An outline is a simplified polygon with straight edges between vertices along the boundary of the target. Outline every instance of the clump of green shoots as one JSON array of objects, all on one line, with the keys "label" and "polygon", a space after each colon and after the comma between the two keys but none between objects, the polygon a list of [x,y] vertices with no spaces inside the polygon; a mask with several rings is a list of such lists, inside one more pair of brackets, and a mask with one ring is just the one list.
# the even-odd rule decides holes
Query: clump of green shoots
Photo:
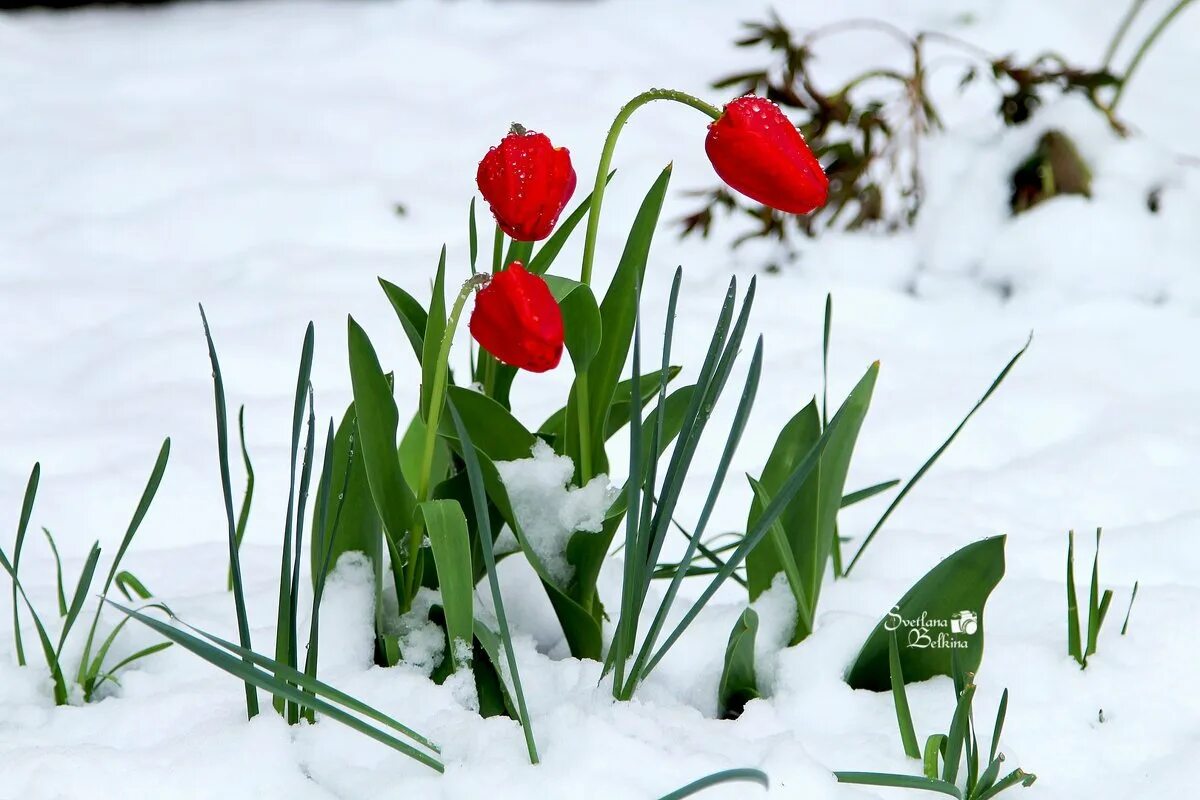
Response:
[{"label": "clump of green shoots", "polygon": [[56,572],[57,610],[62,622],[57,644],[52,639],[19,578],[19,570],[24,544],[40,480],[41,466],[35,463],[27,483],[11,561],[0,548],[0,564],[8,574],[12,583],[13,627],[16,658],[20,667],[27,664],[21,625],[20,604],[24,604],[34,625],[53,684],[53,692],[56,705],[66,705],[71,701],[72,685],[79,686],[84,702],[91,702],[106,682],[118,684],[117,672],[136,661],[165,649],[171,642],[160,642],[140,650],[111,665],[107,664],[108,653],[128,619],[119,622],[94,650],[101,611],[108,593],[114,584],[127,599],[132,599],[131,590],[142,599],[150,598],[150,593],[142,582],[129,572],[119,571],[120,564],[152,502],[165,472],[170,450],[170,438],[163,442],[152,472],[104,582],[74,680],[69,683],[62,659],[65,642],[81,613],[91,589],[101,550],[98,542],[94,543],[84,564],[69,603],[64,588],[61,559],[54,538],[48,529],[42,528],[55,560]]},{"label": "clump of green shoots", "polygon": [[[1068,654],[1079,663],[1081,669],[1085,669],[1091,656],[1095,654],[1100,630],[1106,618],[1113,596],[1113,589],[1100,590],[1098,570],[1100,545],[1102,529],[1096,528],[1096,551],[1094,556],[1087,608],[1086,641],[1083,637],[1076,586],[1074,576],[1074,530],[1068,533],[1067,576],[1067,610]],[[1138,587],[1135,582],[1121,634],[1126,635],[1133,603],[1136,597]]]},{"label": "clump of green shoots", "polygon": [[923,774],[919,776],[888,773],[858,772],[834,772],[840,783],[913,789],[946,795],[963,800],[988,800],[1017,785],[1029,787],[1037,777],[1018,768],[1000,778],[1000,771],[1006,758],[998,749],[1008,705],[1008,689],[1003,692],[996,716],[986,762],[982,758],[973,717],[973,702],[976,689],[973,673],[964,672],[957,658],[952,658],[952,673],[957,702],[947,733],[930,734],[921,752],[908,703],[896,636],[893,631],[889,643],[889,658],[893,695],[901,739],[906,755],[923,762]]}]

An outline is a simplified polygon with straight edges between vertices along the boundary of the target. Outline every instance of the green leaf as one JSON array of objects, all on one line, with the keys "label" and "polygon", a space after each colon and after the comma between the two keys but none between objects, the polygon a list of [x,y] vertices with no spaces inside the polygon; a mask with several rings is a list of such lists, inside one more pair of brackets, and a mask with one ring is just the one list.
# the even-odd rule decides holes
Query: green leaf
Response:
[{"label": "green leaf", "polygon": [[476,266],[478,253],[478,236],[475,211],[475,198],[472,197],[469,207],[469,228],[468,232],[469,242],[469,258],[472,275],[476,274],[477,270]]},{"label": "green leaf", "polygon": [[876,495],[886,491],[901,483],[898,479],[888,480],[844,495],[841,502],[841,508],[845,508],[866,500]]},{"label": "green leaf", "polygon": [[67,687],[61,669],[57,653],[42,623],[21,584],[14,565],[10,563],[4,552],[0,548],[0,564],[10,576],[15,591],[24,603],[33,621],[54,686],[54,692],[56,705],[65,705],[68,701]]},{"label": "green leaf", "polygon": [[[518,711],[531,763],[538,763],[538,756],[531,722],[524,695],[506,616],[501,589],[499,584],[491,538],[485,533],[491,530],[487,499],[488,491],[478,454],[453,398],[448,398],[447,403],[458,438],[461,444],[464,464],[470,483],[475,515],[479,530],[485,532],[480,539],[493,601],[514,693],[517,699]],[[494,657],[492,663],[498,663]]]},{"label": "green leaf", "polygon": [[660,800],[679,800],[699,793],[710,787],[725,783],[740,782],[756,783],[769,791],[770,786],[768,776],[760,770],[751,768],[737,768],[714,773],[684,786],[661,797]]},{"label": "green leaf", "polygon": [[16,655],[19,667],[26,664],[20,625],[17,578],[23,546],[40,479],[40,463],[35,463],[28,480],[24,495],[13,552],[13,561],[9,571],[13,579],[12,595],[13,625]]},{"label": "green leaf", "polygon": [[998,755],[998,748],[1006,715],[1009,695],[1007,687],[1003,692],[1001,700],[998,709],[991,742],[989,761],[994,761]]},{"label": "green leaf", "polygon": [[[239,638],[241,645],[248,650],[252,647],[246,610],[233,508],[228,452],[228,431],[226,405],[223,380],[209,325],[202,304],[200,311],[212,369],[220,472],[227,523],[230,567]],[[258,699],[254,687],[250,682],[245,682],[245,693],[248,718],[252,718],[259,713]]]},{"label": "green leaf", "polygon": [[1120,635],[1125,636],[1127,632],[1133,605],[1137,595],[1139,584],[1136,580],[1131,593],[1130,601],[1127,609],[1127,613],[1121,630]]},{"label": "green leaf", "polygon": [[147,588],[143,582],[132,573],[128,571],[121,571],[115,576],[114,583],[116,587],[127,600],[132,600],[131,590],[142,599],[150,599],[154,594]]},{"label": "green leaf", "polygon": [[57,647],[55,651],[56,661],[60,658],[63,646],[70,631],[79,615],[88,596],[101,550],[98,541],[93,546],[86,560],[78,581],[61,630]]},{"label": "green leaf", "polygon": [[[398,412],[386,377],[367,334],[351,317],[348,321],[348,344],[357,433],[356,439],[371,496],[389,542],[402,542],[412,523],[415,499],[408,483],[404,480],[397,455]],[[393,577],[401,599],[408,597],[401,554],[391,547]],[[418,553],[408,553],[407,558],[416,558]]]},{"label": "green leaf", "polygon": [[942,781],[918,776],[884,773],[835,771],[834,775],[840,783],[898,788],[918,790],[938,793],[961,799],[961,795],[956,786]]},{"label": "green leaf", "polygon": [[[240,549],[248,523],[248,519],[251,508],[255,484],[255,475],[246,445],[244,418],[245,405],[239,408],[238,420],[239,440],[244,467],[246,472],[246,486],[236,525],[236,546]],[[227,577],[227,590],[232,590],[232,571]]]},{"label": "green leaf", "polygon": [[56,574],[56,588],[58,605],[60,617],[67,615],[67,602],[65,597],[62,568],[60,556],[51,532],[43,526],[42,530],[51,549],[55,564]]},{"label": "green leaf", "polygon": [[318,578],[324,579],[345,552],[361,552],[372,562],[377,598],[381,589],[381,574],[383,563],[381,521],[373,503],[361,452],[356,441],[356,426],[355,405],[351,402],[337,428],[333,443],[328,482],[323,472],[319,483],[327,483],[332,487],[341,487],[339,503],[327,505],[324,511],[324,524],[320,522],[321,507],[314,508],[313,531],[326,530],[327,541],[320,541],[315,532],[310,551],[310,565],[315,589]]},{"label": "green leaf", "polygon": [[[897,630],[904,676],[908,682],[924,681],[934,676],[951,674],[951,654],[958,654],[965,672],[976,672],[982,658],[984,639],[984,607],[990,594],[1004,574],[1004,535],[977,541],[957,551],[937,565],[918,581],[877,625],[865,642],[849,671],[846,680],[853,688],[886,691],[890,686],[888,663],[888,639],[890,631]],[[952,618],[963,612],[974,615],[977,629],[974,633],[955,633],[950,628]],[[928,624],[918,624],[923,618]]]},{"label": "green leaf", "polygon": [[1019,783],[1025,787],[1032,785],[1036,780],[1036,775],[1017,769],[995,784],[990,790],[986,791],[979,795],[978,800],[989,800],[1009,788]]},{"label": "green leaf", "polygon": [[371,707],[284,664],[201,631],[196,631],[216,647],[193,635],[141,613],[108,601],[122,612],[146,625],[176,644],[225,672],[288,702],[310,706],[321,713],[440,772],[445,770],[437,758],[404,742],[350,714],[322,698],[328,699],[386,725],[437,752],[428,740]]},{"label": "green leaf", "polygon": [[[574,230],[587,215],[590,209],[591,196],[590,192],[579,204],[566,219],[562,220],[557,229],[544,243],[529,261],[526,269],[533,274],[544,275],[550,268]],[[606,186],[615,173],[615,169],[606,177]]]},{"label": "green leaf", "polygon": [[[398,452],[402,473],[407,483],[411,486],[419,485],[426,427],[425,423],[419,414],[415,414],[401,439]],[[451,467],[450,451],[442,440],[435,440],[434,455],[431,467],[430,483],[435,484],[440,482],[449,474]]]},{"label": "green leaf", "polygon": [[945,758],[943,769],[942,779],[952,785],[957,781],[960,761],[970,728],[971,705],[976,687],[971,684],[967,684],[960,696],[952,720],[946,743]]},{"label": "green leaf", "polygon": [[1078,605],[1074,574],[1074,531],[1069,531],[1068,538],[1067,571],[1066,580],[1067,608],[1068,654],[1082,666],[1086,666],[1081,641],[1081,635]]},{"label": "green leaf", "polygon": [[[536,439],[507,409],[488,396],[464,387],[450,386],[447,390],[447,398],[455,404],[476,448],[486,454],[491,461],[505,461],[529,458]],[[450,420],[444,417],[440,433],[454,443],[458,438]]]},{"label": "green leaf", "polygon": [[473,625],[474,621],[473,598],[474,581],[466,518],[457,502],[452,500],[432,500],[419,504],[418,511],[424,519],[436,567],[450,649],[446,657],[454,671],[468,665],[459,656],[457,649],[461,645],[469,650],[474,638]]},{"label": "green leaf", "polygon": [[731,632],[725,653],[724,664],[718,690],[719,712],[722,718],[733,719],[739,717],[748,702],[761,696],[757,687],[754,647],[758,626],[758,617],[754,610],[747,608],[738,619]]},{"label": "green leaf", "polygon": [[940,773],[938,766],[939,759],[946,746],[947,738],[946,734],[933,734],[927,738],[924,750],[923,763],[923,769],[925,777],[931,780],[937,780]]},{"label": "green leaf", "polygon": [[[629,423],[630,407],[631,378],[618,384],[610,408],[604,439],[609,439]],[[566,407],[556,410],[538,429],[539,433],[551,437],[557,442],[563,438],[566,411]],[[642,388],[641,403],[647,406],[657,393],[660,381],[660,370],[640,376],[639,384]],[[682,367],[672,366],[668,372],[668,384],[680,373]]]},{"label": "green leaf", "polygon": [[565,344],[577,373],[586,370],[600,347],[602,336],[600,311],[590,287],[575,281],[555,276],[546,276],[546,280],[555,298],[558,302],[563,316]]},{"label": "green leaf", "polygon": [[904,678],[895,631],[889,632],[888,647],[890,679],[899,730],[904,751],[909,758],[920,759],[921,755],[907,697]]},{"label": "green leaf", "polygon": [[422,305],[406,291],[384,279],[379,277],[379,282],[394,310],[399,320],[418,361],[422,360],[425,332],[428,322],[428,314]]},{"label": "green leaf", "polygon": [[[815,471],[788,504],[779,520],[802,578],[802,584],[807,594],[803,607],[809,611],[809,620],[800,619],[791,643],[796,644],[812,632],[811,620],[818,606],[822,584],[833,552],[837,513],[842,504],[845,482],[859,431],[869,404],[869,396],[860,412],[845,423],[824,449]],[[799,460],[820,437],[822,428],[819,409],[814,399],[784,426],[763,472],[761,482],[768,496],[774,496]],[[766,541],[747,557],[747,575],[752,599],[766,589],[782,566],[777,549]],[[747,527],[752,528],[756,518],[756,509],[753,505]]]},{"label": "green leaf", "polygon": [[428,419],[431,407],[434,378],[438,363],[439,354],[446,327],[446,311],[444,291],[446,255],[446,247],[442,246],[424,333],[422,351],[420,359],[422,376],[420,398],[420,411],[423,419]]},{"label": "green leaf", "polygon": [[[757,550],[770,552],[779,562],[780,570],[784,573],[797,608],[797,616],[789,646],[796,644],[802,631],[811,631],[813,626],[812,611],[808,605],[808,594],[804,586],[804,582],[781,521],[777,519],[772,525],[768,536]],[[752,514],[759,514],[769,505],[771,498],[761,483],[747,474],[753,492],[752,503]],[[756,551],[752,550],[748,556],[748,561]]]},{"label": "green leaf", "polygon": [[920,480],[936,462],[960,433],[972,417],[986,402],[1001,384],[1008,374],[1027,350],[1032,340],[1032,334],[1024,347],[1014,355],[997,376],[984,394],[961,421],[951,434],[923,464],[901,490],[870,531],[843,574],[848,575],[893,512]]}]

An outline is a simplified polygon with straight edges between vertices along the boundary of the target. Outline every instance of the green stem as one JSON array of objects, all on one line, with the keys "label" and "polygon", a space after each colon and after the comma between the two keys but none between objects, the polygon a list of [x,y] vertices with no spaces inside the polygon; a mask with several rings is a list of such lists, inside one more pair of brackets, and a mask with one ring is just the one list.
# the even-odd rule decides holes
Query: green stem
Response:
[{"label": "green stem", "polygon": [[[458,322],[466,302],[472,291],[484,283],[490,276],[480,275],[473,277],[464,283],[450,311],[438,352],[430,399],[430,406],[426,422],[421,465],[418,480],[417,502],[429,501],[431,490],[431,477],[441,413],[444,406],[448,374],[448,357]],[[409,545],[409,557],[407,565],[407,583],[413,596],[416,592],[416,557],[424,537],[423,516],[417,515],[410,532]]]},{"label": "green stem", "polygon": [[[687,93],[666,89],[651,89],[635,97],[623,106],[614,120],[604,142],[591,198],[584,244],[581,272],[581,283],[590,285],[595,255],[599,221],[608,176],[617,141],[621,131],[634,112],[643,105],[658,100],[667,100],[677,102],[699,110],[715,120],[721,116],[722,110]],[[588,396],[588,376],[586,368],[576,376],[576,392],[579,428],[581,485],[592,478],[591,429]]]},{"label": "green stem", "polygon": [[1175,18],[1188,6],[1192,3],[1192,0],[1179,0],[1155,26],[1143,41],[1135,53],[1118,85],[1112,101],[1109,105],[1109,111],[1114,112],[1132,76],[1151,47]]},{"label": "green stem", "polygon": [[1107,47],[1104,55],[1102,69],[1107,70],[1115,56],[1116,52],[1128,31],[1132,23],[1147,0],[1134,0],[1121,21]]}]

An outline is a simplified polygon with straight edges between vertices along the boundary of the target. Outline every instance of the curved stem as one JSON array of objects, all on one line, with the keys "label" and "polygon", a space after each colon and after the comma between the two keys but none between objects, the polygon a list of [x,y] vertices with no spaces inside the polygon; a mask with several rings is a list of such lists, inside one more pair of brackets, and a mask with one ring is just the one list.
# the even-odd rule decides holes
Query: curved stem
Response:
[{"label": "curved stem", "polygon": [[[439,348],[430,399],[430,406],[426,422],[421,465],[418,481],[417,502],[428,501],[431,488],[431,475],[441,414],[445,401],[448,372],[448,357],[458,322],[466,302],[472,291],[488,281],[490,275],[482,274],[474,276],[463,284],[450,312]],[[416,556],[424,537],[423,517],[417,514],[410,532],[407,571],[407,584],[415,596]]]},{"label": "curved stem", "polygon": [[[635,97],[623,106],[614,120],[604,142],[594,184],[588,215],[581,270],[581,283],[590,285],[595,254],[600,214],[615,147],[621,131],[634,112],[643,105],[658,100],[667,100],[677,102],[699,110],[715,120],[721,116],[722,110],[687,93],[666,89],[651,89]],[[592,478],[591,430],[588,394],[588,374],[585,368],[576,375],[576,400],[578,412],[580,455],[580,486]]]},{"label": "curved stem", "polygon": [[1128,31],[1133,21],[1147,0],[1134,0],[1119,24],[1106,49],[1102,64],[1102,69],[1108,69],[1120,45]]},{"label": "curved stem", "polygon": [[1193,0],[1179,0],[1155,26],[1143,41],[1135,53],[1118,85],[1112,101],[1109,105],[1109,111],[1114,112],[1132,76],[1151,47],[1175,18],[1190,4]]}]

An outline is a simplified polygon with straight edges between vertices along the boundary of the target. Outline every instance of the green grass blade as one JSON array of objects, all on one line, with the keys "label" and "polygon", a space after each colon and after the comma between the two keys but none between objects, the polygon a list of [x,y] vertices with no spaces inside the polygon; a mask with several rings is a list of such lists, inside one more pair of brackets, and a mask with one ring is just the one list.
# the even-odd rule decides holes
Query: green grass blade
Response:
[{"label": "green grass blade", "polygon": [[[722,550],[710,548],[702,542],[696,539],[696,549],[698,553],[712,564],[717,569],[724,567],[725,563],[719,554]],[[671,522],[678,531],[691,541],[696,537],[673,518]],[[734,572],[730,577],[741,586],[747,587],[746,579]],[[670,573],[660,576],[656,571],[654,578],[669,577]],[[728,550],[736,546],[736,542],[725,546]],[[680,567],[679,563],[673,566]],[[659,565],[660,568],[665,565]]]},{"label": "green grass blade", "polygon": [[909,758],[920,759],[921,753],[914,726],[905,686],[896,635],[894,631],[889,635],[889,662],[893,697],[900,734],[904,751]]},{"label": "green grass blade", "polygon": [[98,542],[96,542],[89,553],[79,578],[63,624],[55,654],[57,659],[61,654],[62,648],[69,633],[79,615],[88,596],[101,550]]},{"label": "green grass blade", "polygon": [[[289,702],[313,707],[319,712],[440,772],[444,771],[443,765],[437,758],[402,741],[333,705],[321,698],[331,694],[328,690],[333,689],[315,681],[309,682],[303,674],[275,661],[198,631],[208,640],[220,643],[224,650],[211,645],[199,638],[139,612],[108,601],[123,612],[155,630],[169,640],[229,674]],[[296,683],[308,682],[306,687],[315,692],[316,685],[321,688],[320,696],[307,695],[290,683],[275,676],[276,671]],[[366,714],[365,705],[356,700],[353,705],[339,699],[348,708]],[[404,727],[392,720],[393,726],[404,732]],[[352,700],[335,689],[333,693]],[[387,718],[377,711],[373,714]],[[260,670],[255,663],[266,668]],[[240,658],[230,654],[235,652]]]},{"label": "green grass blade", "polygon": [[1067,571],[1066,579],[1067,609],[1068,654],[1084,667],[1085,663],[1081,642],[1081,635],[1077,596],[1074,573],[1074,531],[1069,531],[1068,538]]},{"label": "green grass blade", "polygon": [[[1084,655],[1086,659],[1096,652],[1099,632],[1103,619],[1103,612],[1107,612],[1107,603],[1102,612],[1099,585],[1099,557],[1101,538],[1101,528],[1096,529],[1096,544],[1089,591],[1087,642]],[[1107,593],[1110,601],[1112,593]]]},{"label": "green grass blade", "polygon": [[1001,755],[992,759],[975,784],[969,796],[970,800],[976,800],[993,787],[998,777],[999,771],[1005,756]]},{"label": "green grass blade", "polygon": [[834,775],[840,783],[909,789],[940,793],[961,800],[961,795],[957,787],[944,781],[918,776],[884,773],[834,771]]},{"label": "green grass blade", "polygon": [[[313,393],[311,382],[308,387],[308,401],[309,413],[306,429],[306,442],[302,459],[301,476],[295,523],[295,556],[293,560],[290,587],[288,626],[288,643],[287,664],[295,669],[299,664],[297,635],[298,631],[298,610],[300,579],[301,553],[303,549],[303,538],[305,515],[312,473],[312,464],[314,455],[315,417]],[[289,723],[294,724],[299,721],[300,708],[290,705],[287,710]]]},{"label": "green grass blade", "polygon": [[44,526],[42,530],[51,550],[55,564],[56,576],[56,593],[60,617],[66,616],[68,608],[65,594],[61,559],[54,539],[50,531]]},{"label": "green grass blade", "polygon": [[757,546],[818,464],[827,444],[843,424],[860,426],[870,400],[878,370],[878,361],[871,366],[804,458],[797,465],[780,490],[726,562],[726,566],[720,570],[682,618],[647,665],[647,673],[658,662],[695,618],[724,582],[743,561],[750,550]]},{"label": "green grass blade", "polygon": [[154,594],[147,588],[143,582],[132,573],[128,571],[121,571],[116,576],[114,580],[115,586],[126,599],[132,601],[133,597],[131,591],[142,599],[150,599]]},{"label": "green grass blade", "polygon": [[[340,495],[332,533],[327,530],[327,512],[332,480],[335,434],[334,421],[331,416],[327,430],[321,475],[318,481],[317,498],[310,549],[314,554],[312,564],[320,564],[314,569],[313,582],[313,594],[309,633],[304,668],[304,674],[312,678],[316,675],[319,644],[320,608],[336,534],[337,524],[345,497],[349,473],[347,468]],[[312,710],[307,708],[300,710],[310,723],[315,721]],[[318,559],[315,555],[318,551],[324,554]]]},{"label": "green grass blade", "polygon": [[1009,691],[1007,688],[1003,691],[994,726],[989,755],[989,762],[995,761],[999,753],[998,752],[999,743],[1002,733],[1006,715],[1009,696]]},{"label": "green grass blade", "polygon": [[15,649],[19,666],[25,666],[26,662],[21,633],[18,597],[18,582],[17,578],[23,546],[40,479],[41,463],[35,463],[28,480],[24,495],[13,552],[12,568],[9,570],[13,580],[12,595],[13,625]]},{"label": "green grass blade", "polygon": [[[122,630],[131,618],[126,616],[112,629],[102,643],[91,663],[86,665],[87,671],[81,683],[84,691],[85,702],[91,702],[96,691],[105,678],[102,673],[104,662],[111,647]],[[169,614],[170,610],[161,604],[153,603],[142,607],[139,611],[149,608],[157,608],[163,610]],[[116,672],[120,665],[109,670],[104,674],[111,675]]]},{"label": "green grass blade", "polygon": [[[255,485],[255,475],[246,444],[244,421],[245,406],[243,405],[239,408],[238,421],[239,443],[246,476],[246,486],[237,520],[235,540],[239,551],[247,528],[252,502]],[[232,572],[230,571],[227,580],[227,590],[232,590]]]},{"label": "green grass blade", "polygon": [[894,487],[901,482],[897,479],[886,481],[846,494],[842,499],[840,506],[842,508],[846,508],[873,497]]},{"label": "green grass blade", "polygon": [[172,646],[173,642],[167,641],[152,645],[140,650],[120,661],[109,670],[101,675],[96,682],[95,687],[98,688],[106,680],[111,680],[115,681],[115,674],[120,670],[136,661],[162,651]]},{"label": "green grass blade", "polygon": [[1127,611],[1121,631],[1122,636],[1126,635],[1128,628],[1133,605],[1137,595],[1139,583],[1135,581]]},{"label": "green grass blade", "polygon": [[54,647],[43,625],[19,580],[15,567],[8,559],[3,550],[0,548],[0,565],[9,575],[13,583],[14,591],[24,603],[34,623],[46,662],[54,684],[54,692],[56,705],[65,705],[68,701],[68,695],[66,685]]},{"label": "green grass blade", "polygon": [[1036,780],[1036,775],[1017,769],[996,783],[990,790],[986,791],[979,795],[978,800],[989,800],[1009,788],[1019,783],[1025,787],[1032,785]]},{"label": "green grass blade", "polygon": [[[218,444],[218,455],[223,495],[227,521],[230,566],[233,578],[233,591],[240,645],[248,650],[252,648],[245,603],[233,508],[228,452],[228,430],[224,386],[219,364],[209,325],[202,304],[200,310],[212,369]],[[258,699],[253,685],[247,681],[245,688],[247,715],[251,719],[259,713]]]},{"label": "green grass blade", "polygon": [[736,768],[717,772],[700,779],[663,796],[658,800],[680,800],[696,794],[716,785],[734,782],[756,783],[769,791],[770,786],[769,779],[765,772],[752,768]]},{"label": "green grass blade", "polygon": [[975,690],[975,685],[969,684],[964,687],[959,699],[952,720],[946,743],[945,758],[943,768],[942,779],[953,785],[957,779],[960,766],[960,761],[969,732],[969,723],[971,706]]},{"label": "green grass blade", "polygon": [[[147,513],[155,497],[165,472],[170,454],[170,437],[163,441],[150,476],[137,505],[135,511],[111,565],[100,594],[101,599],[106,597],[118,571],[122,560]],[[83,678],[90,656],[103,604],[99,603],[89,629],[79,667],[78,680],[83,683]]]},{"label": "green grass blade", "polygon": [[947,739],[946,734],[933,734],[927,738],[923,754],[923,770],[925,778],[936,781],[940,772],[938,764],[939,758],[946,745]]},{"label": "green grass blade", "polygon": [[478,239],[478,234],[475,210],[476,202],[473,196],[469,206],[469,224],[468,228],[469,240],[469,259],[472,276],[477,273]]},{"label": "green grass blade", "polygon": [[843,573],[848,576],[865,551],[891,515],[909,493],[949,447],[973,416],[986,402],[1001,384],[1031,344],[1032,334],[1026,344],[1010,360],[997,376],[987,390],[948,437],[907,482],[870,531]]},{"label": "green grass blade", "polygon": [[[494,606],[509,672],[531,763],[536,764],[539,760],[531,721],[529,715],[511,639],[496,569],[496,564],[491,537],[482,532],[479,538]],[[477,529],[481,532],[492,531],[484,481],[474,445],[452,399],[447,397],[447,403],[462,450],[462,456],[469,479]]]}]

